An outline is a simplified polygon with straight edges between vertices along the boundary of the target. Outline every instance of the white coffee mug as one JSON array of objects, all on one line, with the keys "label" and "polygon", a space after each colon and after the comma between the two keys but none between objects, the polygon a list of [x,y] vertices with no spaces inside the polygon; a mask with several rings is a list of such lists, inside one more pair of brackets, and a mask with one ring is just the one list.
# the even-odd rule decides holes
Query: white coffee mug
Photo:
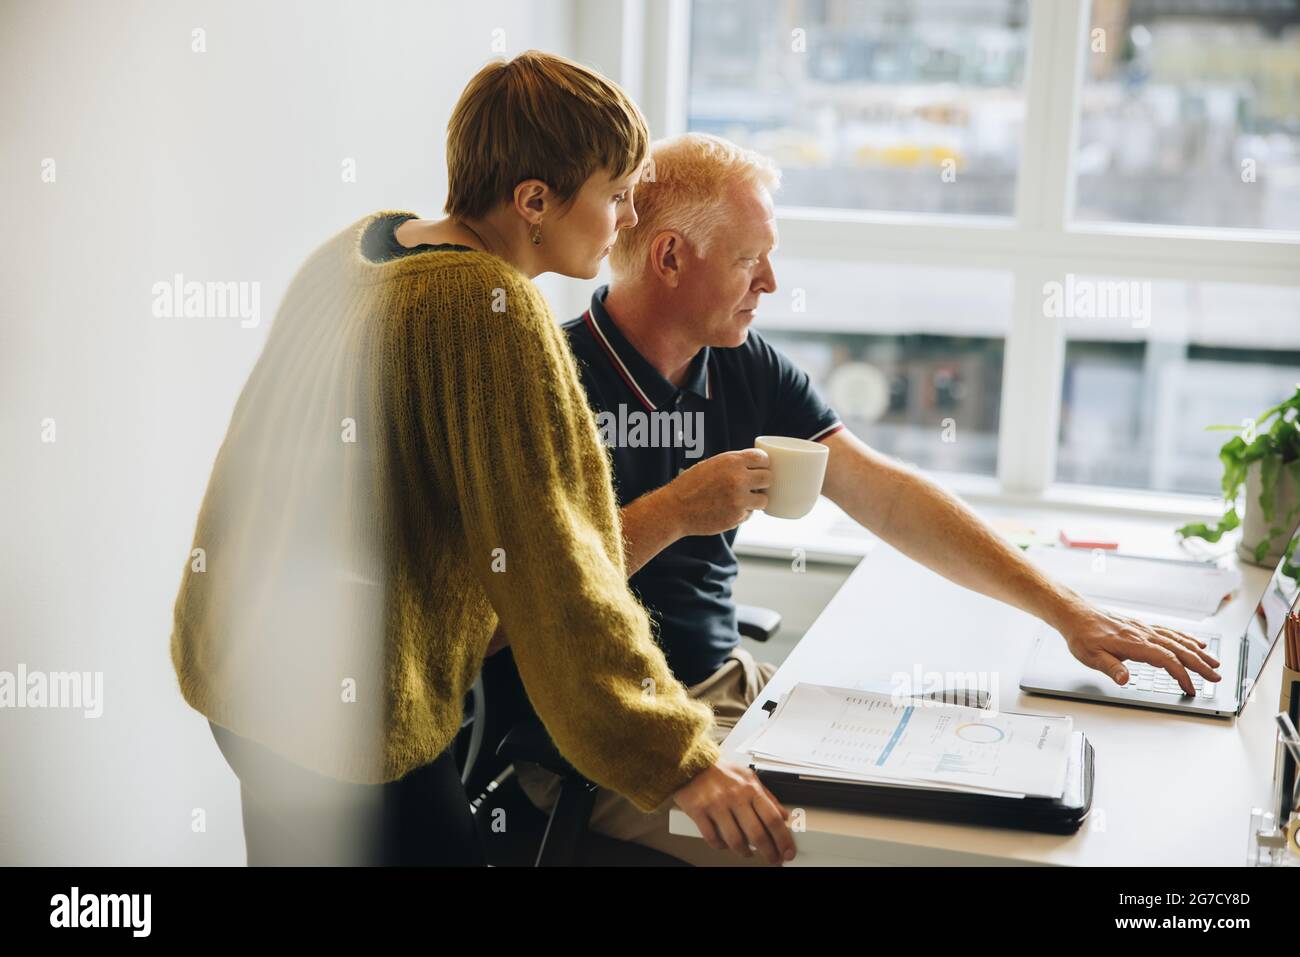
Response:
[{"label": "white coffee mug", "polygon": [[770,459],[771,484],[768,490],[768,504],[764,511],[770,516],[787,519],[796,519],[804,516],[814,507],[821,490],[829,454],[829,447],[822,443],[798,438],[781,436],[758,436],[754,446],[766,452]]}]

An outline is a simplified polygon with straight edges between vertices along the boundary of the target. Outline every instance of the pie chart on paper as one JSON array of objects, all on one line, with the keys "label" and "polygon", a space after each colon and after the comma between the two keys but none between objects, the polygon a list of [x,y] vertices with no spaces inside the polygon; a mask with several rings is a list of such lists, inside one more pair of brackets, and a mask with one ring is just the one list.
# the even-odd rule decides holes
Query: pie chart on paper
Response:
[{"label": "pie chart on paper", "polygon": [[1005,736],[1004,732],[999,728],[993,725],[979,722],[971,722],[958,725],[955,729],[956,736],[962,740],[976,744],[995,744],[1001,741]]}]

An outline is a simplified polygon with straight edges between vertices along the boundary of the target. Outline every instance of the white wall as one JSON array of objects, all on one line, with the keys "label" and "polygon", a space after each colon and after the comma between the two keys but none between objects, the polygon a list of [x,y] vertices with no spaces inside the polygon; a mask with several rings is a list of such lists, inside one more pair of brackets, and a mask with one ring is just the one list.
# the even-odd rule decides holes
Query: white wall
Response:
[{"label": "white wall", "polygon": [[[104,716],[92,720],[67,711],[0,709],[0,864],[242,864],[238,787],[202,719],[179,696],[169,657],[171,614],[201,495],[235,401],[294,269],[318,243],[365,213],[387,206],[440,216],[445,187],[443,131],[454,100],[469,77],[492,56],[493,28],[503,28],[507,55],[535,47],[575,57],[572,0],[321,2],[4,2],[0,10],[0,208],[5,212],[0,264],[0,669],[104,672]],[[238,319],[160,319],[152,316],[152,285],[179,272],[188,279],[261,282],[261,324],[242,329]],[[543,281],[561,319],[591,289]],[[341,182],[343,158],[356,158],[358,182]],[[206,53],[191,52],[193,28],[206,29]],[[207,833],[191,832],[194,808],[206,810]],[[56,182],[41,182],[43,159],[54,158]],[[56,441],[41,442],[45,418],[54,418]]]}]

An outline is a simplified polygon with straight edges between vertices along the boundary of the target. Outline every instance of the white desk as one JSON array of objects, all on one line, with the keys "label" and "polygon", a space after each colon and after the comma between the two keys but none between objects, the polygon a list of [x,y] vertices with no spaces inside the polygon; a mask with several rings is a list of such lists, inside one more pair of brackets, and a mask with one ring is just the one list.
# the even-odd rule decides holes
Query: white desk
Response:
[{"label": "white desk", "polygon": [[[1023,694],[1019,689],[1020,672],[1038,622],[1029,615],[951,583],[880,541],[868,552],[723,744],[724,757],[743,765],[747,760],[734,750],[766,720],[761,703],[778,697],[800,681],[847,687],[869,678],[888,680],[895,672],[990,672],[1002,711],[1071,715],[1096,749],[1096,780],[1092,815],[1076,835],[1062,836],[806,808],[806,831],[795,835],[799,853],[792,865],[877,864],[1244,865],[1250,808],[1269,807],[1282,654],[1276,647],[1240,719],[1200,717]],[[1205,626],[1227,633],[1240,632],[1270,572],[1244,565],[1242,590]],[[670,817],[671,833],[700,837],[690,818],[675,808]],[[1151,533],[1158,527],[1171,542],[1167,523],[1146,523]]]}]

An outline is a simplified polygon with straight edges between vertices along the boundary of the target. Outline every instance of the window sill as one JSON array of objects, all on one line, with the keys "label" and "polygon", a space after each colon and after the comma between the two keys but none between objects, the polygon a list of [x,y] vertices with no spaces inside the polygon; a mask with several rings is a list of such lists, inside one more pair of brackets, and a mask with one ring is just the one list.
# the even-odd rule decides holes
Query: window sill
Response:
[{"label": "window sill", "polygon": [[1057,483],[1038,493],[1003,490],[995,478],[983,475],[926,471],[926,474],[970,503],[1059,510],[1064,509],[1099,515],[1166,518],[1183,520],[1216,519],[1223,515],[1224,507],[1222,497]]}]

